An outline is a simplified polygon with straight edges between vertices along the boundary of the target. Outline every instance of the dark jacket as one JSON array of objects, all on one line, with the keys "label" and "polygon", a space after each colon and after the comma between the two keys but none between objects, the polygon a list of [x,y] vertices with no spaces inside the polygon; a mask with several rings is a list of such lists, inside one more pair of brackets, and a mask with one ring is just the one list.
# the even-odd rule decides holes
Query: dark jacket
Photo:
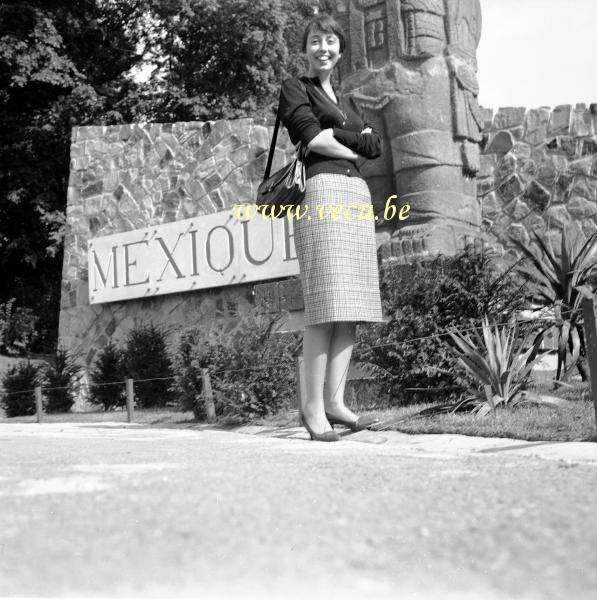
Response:
[{"label": "dark jacket", "polygon": [[[280,98],[280,116],[282,122],[286,127],[293,145],[301,141],[307,144],[324,129],[332,128],[336,139],[341,143],[368,160],[380,156],[382,149],[381,137],[375,130],[367,134],[361,134],[362,129],[371,126],[365,122],[362,113],[353,98],[344,98],[335,93],[338,100],[337,105],[322,88],[318,77],[303,76],[299,78],[289,78],[282,83]],[[360,177],[360,172],[356,163],[350,160],[329,157],[310,151],[305,160],[306,174],[307,178],[319,173],[334,173]]]}]

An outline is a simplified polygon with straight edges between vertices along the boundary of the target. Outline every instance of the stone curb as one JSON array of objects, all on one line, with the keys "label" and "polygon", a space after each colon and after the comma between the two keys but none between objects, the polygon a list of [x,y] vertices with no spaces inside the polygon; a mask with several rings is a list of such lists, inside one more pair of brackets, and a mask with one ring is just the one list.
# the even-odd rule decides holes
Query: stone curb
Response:
[{"label": "stone curb", "polygon": [[[344,441],[374,444],[383,444],[387,446],[398,447],[405,453],[412,454],[472,456],[495,456],[504,454],[562,461],[570,463],[597,464],[597,443],[589,442],[529,441],[508,438],[480,437],[452,434],[409,434],[393,431],[364,431],[353,434],[344,434],[338,430]],[[308,440],[308,436],[302,427],[273,428],[264,426],[243,426],[234,430],[235,433],[287,439]]]},{"label": "stone curb", "polygon": [[[362,431],[351,435],[348,430],[337,429],[338,433],[343,437],[342,443],[364,443],[374,445],[380,445],[399,454],[415,456],[457,457],[472,456],[486,457],[507,455],[561,461],[574,464],[588,464],[597,465],[597,442],[571,442],[529,441],[505,438],[477,437],[453,434],[409,434],[393,431]],[[217,431],[223,433],[246,435],[284,440],[308,441],[309,437],[303,427],[274,427],[249,425],[232,428],[225,428],[215,425],[202,424],[179,426],[164,424],[130,423],[105,421],[98,423],[0,423],[0,436],[5,433],[24,435],[33,435],[41,429],[56,435],[77,431],[83,433],[98,429],[108,431],[117,429],[142,430],[181,430],[189,433],[193,431]]]}]

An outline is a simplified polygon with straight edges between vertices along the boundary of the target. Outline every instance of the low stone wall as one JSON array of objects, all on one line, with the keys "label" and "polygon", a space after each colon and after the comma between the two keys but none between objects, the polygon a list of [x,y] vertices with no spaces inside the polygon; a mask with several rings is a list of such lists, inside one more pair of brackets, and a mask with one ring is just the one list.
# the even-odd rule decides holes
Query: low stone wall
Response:
[{"label": "low stone wall", "polygon": [[511,237],[528,244],[535,232],[559,248],[563,226],[571,226],[577,235],[583,238],[597,230],[597,105],[576,104],[559,106],[553,109],[500,108],[495,114],[490,110],[485,110],[485,131],[489,136],[489,142],[481,161],[482,166],[478,186],[478,195],[481,201],[484,226],[491,240],[496,240],[506,252],[512,251]]}]

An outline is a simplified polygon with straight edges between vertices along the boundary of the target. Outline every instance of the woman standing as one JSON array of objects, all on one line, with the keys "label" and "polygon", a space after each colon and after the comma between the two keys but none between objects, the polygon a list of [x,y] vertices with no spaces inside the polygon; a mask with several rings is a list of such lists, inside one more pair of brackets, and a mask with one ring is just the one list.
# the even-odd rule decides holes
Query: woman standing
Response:
[{"label": "woman standing", "polygon": [[303,142],[309,151],[305,161],[307,182],[303,206],[308,216],[294,222],[295,246],[299,263],[305,306],[305,329],[303,343],[307,399],[301,407],[301,421],[313,440],[336,441],[340,439],[333,429],[333,424],[342,424],[356,431],[366,428],[377,420],[359,417],[344,405],[344,391],[358,321],[382,321],[373,214],[369,189],[356,163],[381,155],[381,137],[363,122],[359,109],[353,100],[340,98],[330,82],[331,75],[345,47],[345,38],[339,25],[329,15],[317,15],[305,28],[302,48],[310,66],[306,76],[288,79],[281,84],[280,115],[293,143]]}]

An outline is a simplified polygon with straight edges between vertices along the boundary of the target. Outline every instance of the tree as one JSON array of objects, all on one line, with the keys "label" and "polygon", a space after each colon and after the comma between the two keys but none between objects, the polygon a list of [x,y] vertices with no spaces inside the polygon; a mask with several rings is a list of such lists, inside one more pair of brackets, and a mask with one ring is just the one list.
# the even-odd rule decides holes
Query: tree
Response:
[{"label": "tree", "polygon": [[124,385],[113,385],[117,382],[124,383],[125,375],[123,371],[123,352],[110,340],[99,352],[95,362],[94,367],[90,374],[91,383],[90,388],[90,401],[94,404],[102,405],[105,411],[107,411],[119,406],[124,406],[126,402],[124,390]]},{"label": "tree", "polygon": [[135,397],[138,408],[165,407],[173,398],[170,388],[173,373],[167,349],[167,334],[165,330],[156,326],[152,323],[139,323],[128,333],[125,343],[122,359],[122,371],[126,376],[136,380],[135,387]]},{"label": "tree", "polygon": [[146,9],[145,2],[122,3],[111,0],[84,0],[79,2],[55,1],[3,2],[0,6],[0,273],[3,283],[0,301],[15,297],[17,305],[32,308],[40,317],[41,330],[37,350],[53,351],[56,339],[69,164],[70,133],[74,125],[123,122],[133,119],[138,102],[130,98],[136,94],[134,83],[126,79],[131,67],[143,60],[138,42],[143,36],[143,29],[135,24]]},{"label": "tree", "polygon": [[59,348],[53,358],[47,364],[45,372],[45,376],[47,388],[45,390],[46,401],[45,410],[49,413],[60,413],[69,412],[75,401],[76,389],[82,369],[76,362],[75,358],[68,351]]}]

